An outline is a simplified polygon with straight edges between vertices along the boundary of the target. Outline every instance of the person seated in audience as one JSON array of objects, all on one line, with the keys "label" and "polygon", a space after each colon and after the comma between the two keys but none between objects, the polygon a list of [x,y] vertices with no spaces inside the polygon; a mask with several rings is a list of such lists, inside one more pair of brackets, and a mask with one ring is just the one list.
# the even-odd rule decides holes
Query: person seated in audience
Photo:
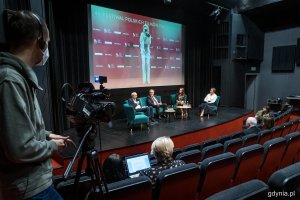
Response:
[{"label": "person seated in audience", "polygon": [[269,118],[274,117],[271,111],[270,112],[270,107],[268,106],[264,106],[262,110],[257,111],[256,116],[255,114],[255,118],[256,118],[258,123],[262,123],[264,120],[264,118]]},{"label": "person seated in audience", "polygon": [[261,130],[257,127],[257,119],[254,117],[248,117],[246,121],[246,130],[244,130],[244,135],[254,134],[258,134]]},{"label": "person seated in audience", "polygon": [[216,90],[215,88],[211,88],[210,91],[210,93],[205,97],[204,101],[200,106],[199,104],[200,113],[200,117],[203,117],[205,113],[209,113],[211,111],[211,107],[209,106],[215,106],[216,101],[217,99],[217,95],[215,94]]},{"label": "person seated in audience", "polygon": [[152,144],[151,149],[151,153],[155,153],[154,154],[158,162],[156,166],[146,169],[141,172],[142,175],[146,175],[147,176],[151,179],[153,184],[155,183],[158,175],[159,174],[164,170],[181,166],[185,164],[184,161],[180,160],[173,160],[172,156],[173,152],[174,144],[170,137],[167,137],[163,136],[165,137],[160,137],[155,140]]},{"label": "person seated in audience", "polygon": [[[155,94],[155,93],[154,89],[150,89],[149,92],[149,96],[147,96],[147,105],[150,106],[151,106],[156,109],[157,118],[160,119],[161,119],[159,109],[161,107],[164,109],[162,110],[166,110],[167,104],[161,102],[161,100],[159,100]],[[165,117],[164,115],[161,116]]]},{"label": "person seated in audience", "polygon": [[136,92],[132,92],[131,94],[131,98],[128,99],[128,104],[134,107],[135,111],[140,112],[145,112],[145,113],[149,118],[152,122],[156,122],[153,117],[154,117],[153,110],[152,106],[141,106],[140,100],[137,98],[137,94]]},{"label": "person seated in audience", "polygon": [[[177,106],[182,106],[186,103],[187,99],[187,94],[186,96],[184,88],[180,88],[178,93],[176,95],[176,102]],[[182,108],[183,109],[180,109],[182,117],[187,117],[187,110]]]},{"label": "person seated in audience", "polygon": [[117,154],[111,154],[110,156],[106,158],[103,164],[103,170],[106,182],[109,183],[110,183],[122,180],[128,178],[128,177],[126,174],[125,168],[121,156]]}]

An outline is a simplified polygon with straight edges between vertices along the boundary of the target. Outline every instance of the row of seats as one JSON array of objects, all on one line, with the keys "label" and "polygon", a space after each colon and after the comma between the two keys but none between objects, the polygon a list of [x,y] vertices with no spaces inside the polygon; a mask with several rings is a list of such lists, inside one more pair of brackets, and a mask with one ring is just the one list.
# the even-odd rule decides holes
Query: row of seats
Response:
[{"label": "row of seats", "polygon": [[[148,177],[142,176],[132,179],[127,179],[117,182],[109,184],[108,185],[110,199],[139,200],[137,199],[149,200],[153,199],[157,200],[174,199],[180,199],[192,200],[197,199],[201,200],[207,198],[211,200],[216,199],[224,199],[228,200],[233,199],[266,199],[269,194],[269,188],[263,182],[256,180],[231,187],[230,179],[233,174],[234,164],[236,160],[236,156],[231,153],[225,153],[223,154],[206,159],[198,166],[197,164],[191,163],[175,168],[165,170],[158,175],[158,178],[155,184],[155,189],[153,190],[150,179]],[[299,185],[300,171],[300,162],[294,165],[297,169],[290,170],[291,166],[274,173],[269,180],[271,191],[280,191],[280,188],[288,188],[296,187],[300,189]],[[288,184],[282,173],[287,173],[288,170],[288,176],[293,178],[292,171],[298,178],[289,182]],[[287,191],[294,191],[292,190],[284,190]]]},{"label": "row of seats", "polygon": [[268,185],[261,181],[256,179],[241,184],[226,190],[222,191],[211,196],[206,199],[208,200],[240,200],[244,199],[251,200],[258,200],[256,199],[264,200],[271,199],[286,200],[284,199],[296,200],[300,199],[300,163],[297,163],[277,171],[270,177],[268,181]]},{"label": "row of seats", "polygon": [[[192,156],[197,155],[197,160],[194,158],[184,157],[180,157],[183,160],[188,164],[184,166],[165,171],[160,175],[159,175],[155,186],[154,195],[155,199],[169,199],[165,196],[161,196],[161,191],[169,191],[170,194],[173,189],[174,185],[179,185],[173,175],[180,173],[180,180],[185,184],[189,183],[188,188],[184,186],[180,194],[176,194],[177,197],[188,199],[194,199],[196,194],[199,195],[197,199],[204,199],[213,194],[223,190],[240,184],[253,179],[259,179],[266,182],[272,173],[279,169],[294,163],[300,161],[300,154],[299,150],[300,144],[300,132],[296,132],[287,135],[283,138],[281,137],[268,140],[263,145],[259,144],[255,144],[238,149],[235,154],[231,152],[220,153],[211,157],[205,158],[197,165],[200,158],[201,154],[191,154]],[[202,151],[216,146],[215,144],[207,147],[204,147]],[[148,182],[146,177],[139,177],[139,179]],[[195,149],[190,151],[199,153],[201,151]],[[168,194],[168,192],[163,192],[164,195]],[[175,158],[179,158],[179,154]],[[194,184],[191,186],[191,181]],[[182,153],[188,153],[189,151]],[[186,173],[181,173],[183,171]]]},{"label": "row of seats", "polygon": [[295,131],[300,130],[299,121],[300,123],[300,118],[293,121],[284,123],[283,125],[274,127],[271,129],[261,131],[257,134],[251,134],[244,136],[243,132],[239,132],[224,136],[214,140],[207,140],[200,143],[191,144],[186,146],[182,149],[176,148],[174,150],[173,157],[177,159],[182,159],[188,155],[192,154],[196,160],[191,161],[196,163],[202,160],[211,156],[219,154],[225,152],[230,152],[235,153],[240,148],[255,144],[259,144],[263,145],[268,140],[280,137],[284,137],[288,134]]},{"label": "row of seats", "polygon": [[[209,157],[220,154],[224,152],[230,152],[236,154],[237,158],[235,173],[239,173],[239,168],[241,161],[246,162],[244,159],[249,159],[249,168],[250,166],[260,171],[260,179],[265,181],[268,177],[268,175],[278,168],[282,168],[291,164],[297,160],[300,155],[299,149],[300,145],[300,131],[286,135],[284,138],[282,137],[271,139],[267,141],[263,145],[259,144],[255,144],[249,145],[243,147],[243,141],[240,139],[234,139],[226,141],[223,145],[219,143],[203,148],[202,151],[195,149],[183,152],[178,154],[176,158],[184,161],[187,163],[197,163]],[[234,175],[233,180],[238,184],[246,180],[240,180],[239,176]],[[276,161],[277,163],[266,169],[263,167],[270,162],[275,162]],[[248,179],[253,179],[253,177],[246,173],[246,175],[249,175]],[[254,178],[255,178],[257,174],[256,172]],[[252,162],[254,158],[255,162]],[[247,164],[244,166],[248,166]]]}]

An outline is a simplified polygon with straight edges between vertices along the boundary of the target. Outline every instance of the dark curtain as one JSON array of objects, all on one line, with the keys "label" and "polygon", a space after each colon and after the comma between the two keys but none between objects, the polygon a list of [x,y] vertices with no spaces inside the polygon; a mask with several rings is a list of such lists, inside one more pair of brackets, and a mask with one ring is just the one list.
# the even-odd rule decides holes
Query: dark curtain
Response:
[{"label": "dark curtain", "polygon": [[5,0],[5,5],[7,9],[16,10],[31,10],[31,4],[30,0]]},{"label": "dark curtain", "polygon": [[212,34],[212,25],[209,20],[205,19],[199,19],[197,23],[195,23],[195,18],[192,20],[188,20],[194,23],[187,23],[186,28],[186,59],[185,80],[186,90],[190,100],[193,106],[196,106],[202,102],[206,94],[209,93],[209,89],[212,87],[211,82],[211,78],[213,55],[212,57],[213,44],[211,36]]},{"label": "dark curtain", "polygon": [[49,0],[45,2],[46,17],[50,34],[50,54],[49,63],[52,94],[53,110],[53,115],[54,131],[60,133],[68,127],[68,123],[64,114],[64,110],[61,98],[61,88],[64,83],[69,82],[75,89],[79,83],[82,82],[89,81],[89,66],[87,65],[88,61],[88,49],[87,6],[85,1],[78,1],[71,3],[69,1],[53,0]]}]

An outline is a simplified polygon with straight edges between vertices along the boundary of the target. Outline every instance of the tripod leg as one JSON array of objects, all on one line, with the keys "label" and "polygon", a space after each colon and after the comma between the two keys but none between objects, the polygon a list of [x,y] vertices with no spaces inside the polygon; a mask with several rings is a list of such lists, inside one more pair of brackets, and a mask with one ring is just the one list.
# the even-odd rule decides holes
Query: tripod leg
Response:
[{"label": "tripod leg", "polygon": [[83,154],[80,158],[79,162],[78,163],[78,167],[77,167],[75,179],[74,184],[74,191],[73,196],[75,200],[78,196],[77,194],[78,190],[78,185],[81,173],[83,161],[84,161],[85,157]]}]

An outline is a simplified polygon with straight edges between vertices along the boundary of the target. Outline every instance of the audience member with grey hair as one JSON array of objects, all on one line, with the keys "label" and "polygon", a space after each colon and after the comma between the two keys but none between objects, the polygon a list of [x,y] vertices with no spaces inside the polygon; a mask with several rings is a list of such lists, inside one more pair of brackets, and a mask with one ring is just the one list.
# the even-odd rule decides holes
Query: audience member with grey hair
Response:
[{"label": "audience member with grey hair", "polygon": [[153,184],[154,184],[157,178],[158,174],[159,174],[164,170],[181,166],[185,164],[184,161],[180,160],[173,160],[172,156],[173,152],[174,144],[170,137],[167,137],[163,136],[165,137],[160,137],[155,140],[152,144],[151,149],[151,154],[152,152],[155,156],[158,162],[157,166],[153,167],[147,169],[142,171],[142,174],[147,176],[151,179]]},{"label": "audience member with grey hair", "polygon": [[244,130],[244,135],[254,134],[258,134],[260,131],[260,130],[257,126],[257,119],[254,117],[248,117],[246,121],[246,126],[247,128],[248,129]]}]

